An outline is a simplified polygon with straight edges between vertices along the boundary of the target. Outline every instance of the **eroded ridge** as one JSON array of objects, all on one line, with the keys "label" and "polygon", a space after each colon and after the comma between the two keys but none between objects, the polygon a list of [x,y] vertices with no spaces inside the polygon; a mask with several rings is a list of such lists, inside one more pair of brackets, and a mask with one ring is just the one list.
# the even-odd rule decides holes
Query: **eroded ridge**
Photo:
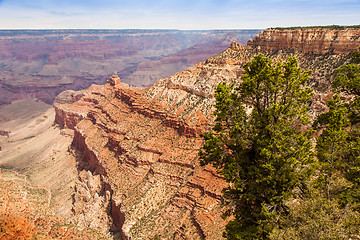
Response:
[{"label": "eroded ridge", "polygon": [[[198,135],[207,129],[212,119],[207,117],[211,110],[201,112],[202,109],[211,108],[213,99],[207,98],[195,91],[190,91],[185,87],[168,87],[170,81],[176,82],[180,75],[164,81],[164,85],[159,81],[158,89],[131,89],[114,76],[103,86],[95,86],[74,103],[59,103],[56,106],[58,114],[57,122],[64,127],[73,128],[75,132],[71,151],[78,157],[79,181],[75,190],[73,211],[79,224],[117,233],[124,238],[141,239],[158,234],[164,237],[170,237],[192,239],[219,239],[226,223],[221,217],[223,210],[220,204],[222,202],[221,189],[227,185],[211,167],[204,168],[199,166],[197,155],[203,140]],[[201,107],[188,109],[191,103],[202,99]],[[176,93],[187,99],[181,101],[172,99]],[[186,86],[186,82],[181,85]],[[193,88],[197,88],[196,83]]]}]

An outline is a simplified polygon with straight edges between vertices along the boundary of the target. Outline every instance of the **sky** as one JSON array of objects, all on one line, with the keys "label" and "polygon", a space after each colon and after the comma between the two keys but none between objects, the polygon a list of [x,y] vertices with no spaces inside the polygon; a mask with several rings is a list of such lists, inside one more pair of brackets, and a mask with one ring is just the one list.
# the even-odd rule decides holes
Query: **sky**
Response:
[{"label": "sky", "polygon": [[272,27],[328,25],[360,25],[360,0],[235,0],[0,0],[0,29],[169,29],[192,30],[223,29],[262,29]]}]

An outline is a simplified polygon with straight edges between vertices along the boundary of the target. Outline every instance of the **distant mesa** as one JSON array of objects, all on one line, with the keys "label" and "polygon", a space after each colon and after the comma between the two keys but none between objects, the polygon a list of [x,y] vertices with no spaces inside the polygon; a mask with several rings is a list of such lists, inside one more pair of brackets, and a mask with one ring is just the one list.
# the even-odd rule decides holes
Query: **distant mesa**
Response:
[{"label": "distant mesa", "polygon": [[159,78],[166,78],[176,73],[184,70],[207,58],[224,50],[233,40],[244,44],[250,38],[254,37],[261,30],[233,30],[201,31],[154,30],[8,30],[0,30],[0,105],[8,104],[17,99],[36,98],[51,105],[55,97],[64,90],[79,90],[84,89],[94,84],[104,84],[112,73],[117,73],[124,83],[142,88],[152,86]]},{"label": "distant mesa", "polygon": [[247,45],[260,48],[263,52],[271,52],[279,50],[291,50],[306,53],[323,54],[329,52],[336,54],[346,54],[358,49],[360,45],[360,27],[354,27],[335,28],[327,27],[315,27],[313,28],[289,28],[267,29],[255,36],[253,40],[248,41]]}]

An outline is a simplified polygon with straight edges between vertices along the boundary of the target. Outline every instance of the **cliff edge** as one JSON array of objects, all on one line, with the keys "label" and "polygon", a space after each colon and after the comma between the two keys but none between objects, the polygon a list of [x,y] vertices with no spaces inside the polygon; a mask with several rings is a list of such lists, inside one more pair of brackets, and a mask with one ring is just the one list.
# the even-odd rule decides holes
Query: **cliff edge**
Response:
[{"label": "cliff edge", "polygon": [[358,49],[360,45],[360,28],[356,27],[316,27],[312,28],[301,28],[267,29],[255,36],[253,40],[248,41],[248,46],[259,47],[262,51],[271,52],[282,49],[286,49],[305,53],[324,54],[328,52],[332,52],[336,54],[346,54]]}]

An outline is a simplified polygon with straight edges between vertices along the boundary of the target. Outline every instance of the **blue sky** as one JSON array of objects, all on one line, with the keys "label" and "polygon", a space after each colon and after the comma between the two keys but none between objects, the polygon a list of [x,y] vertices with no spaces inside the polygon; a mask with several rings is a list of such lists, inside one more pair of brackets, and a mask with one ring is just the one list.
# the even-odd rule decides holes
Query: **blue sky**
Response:
[{"label": "blue sky", "polygon": [[360,0],[239,0],[117,0],[0,0],[0,29],[112,29],[245,29],[261,29],[270,27],[287,26],[340,25],[360,25]]}]

